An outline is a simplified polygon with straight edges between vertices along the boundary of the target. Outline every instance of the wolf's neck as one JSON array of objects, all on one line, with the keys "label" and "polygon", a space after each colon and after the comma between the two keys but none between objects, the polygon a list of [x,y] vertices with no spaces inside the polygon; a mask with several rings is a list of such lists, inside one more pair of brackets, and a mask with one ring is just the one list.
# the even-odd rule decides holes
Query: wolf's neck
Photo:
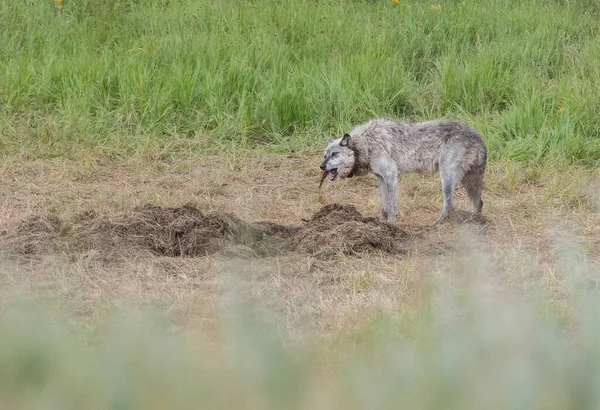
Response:
[{"label": "wolf's neck", "polygon": [[360,154],[362,153],[355,147],[350,147],[354,154],[354,165],[350,174],[350,176],[358,176],[367,174],[370,170],[370,167],[368,159],[368,155],[364,155],[367,153]]}]

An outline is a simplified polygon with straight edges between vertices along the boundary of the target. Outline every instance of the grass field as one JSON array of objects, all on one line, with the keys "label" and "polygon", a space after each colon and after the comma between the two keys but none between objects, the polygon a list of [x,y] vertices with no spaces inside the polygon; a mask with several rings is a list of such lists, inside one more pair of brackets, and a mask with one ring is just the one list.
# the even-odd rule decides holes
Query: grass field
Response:
[{"label": "grass field", "polygon": [[196,154],[215,144],[219,150],[231,141],[237,146],[267,145],[278,152],[320,145],[326,136],[339,134],[358,122],[377,116],[416,119],[448,116],[466,120],[485,134],[492,158],[524,161],[548,158],[565,161],[582,160],[594,163],[600,157],[599,24],[600,5],[593,1],[445,1],[438,4],[413,1],[298,1],[293,4],[278,1],[98,0],[53,2],[47,1],[3,2],[0,6],[0,110],[2,156],[17,154],[28,157],[56,157],[104,154],[117,157],[157,150],[171,155]]},{"label": "grass field", "polygon": [[[0,1],[0,408],[5,409],[290,409],[595,409],[599,407],[600,353],[600,194],[600,3],[591,0],[381,1],[164,0]],[[457,210],[447,223],[432,227],[443,201],[438,177],[408,175],[401,180],[397,226],[382,224],[374,176],[329,182],[318,190],[320,153],[326,140],[376,115],[411,121],[442,117],[461,119],[484,133],[490,158],[485,178],[483,218],[469,219],[464,189],[456,190]]]}]

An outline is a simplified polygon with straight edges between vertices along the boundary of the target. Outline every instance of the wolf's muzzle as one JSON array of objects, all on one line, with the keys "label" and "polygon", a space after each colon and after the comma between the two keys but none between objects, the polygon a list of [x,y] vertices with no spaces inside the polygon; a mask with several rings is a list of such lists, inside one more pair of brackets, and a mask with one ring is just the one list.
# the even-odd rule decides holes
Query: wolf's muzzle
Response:
[{"label": "wolf's muzzle", "polygon": [[320,169],[324,171],[326,170],[326,162],[324,162],[320,165]]}]

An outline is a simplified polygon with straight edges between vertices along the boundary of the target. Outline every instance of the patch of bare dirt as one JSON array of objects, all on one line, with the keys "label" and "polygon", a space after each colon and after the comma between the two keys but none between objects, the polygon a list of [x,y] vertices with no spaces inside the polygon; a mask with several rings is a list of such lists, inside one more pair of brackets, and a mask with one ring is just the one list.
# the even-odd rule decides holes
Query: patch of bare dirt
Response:
[{"label": "patch of bare dirt", "polygon": [[486,222],[485,218],[482,213],[478,214],[474,214],[474,213],[462,210],[455,209],[447,216],[446,222],[457,224],[465,224],[480,225],[484,225]]}]

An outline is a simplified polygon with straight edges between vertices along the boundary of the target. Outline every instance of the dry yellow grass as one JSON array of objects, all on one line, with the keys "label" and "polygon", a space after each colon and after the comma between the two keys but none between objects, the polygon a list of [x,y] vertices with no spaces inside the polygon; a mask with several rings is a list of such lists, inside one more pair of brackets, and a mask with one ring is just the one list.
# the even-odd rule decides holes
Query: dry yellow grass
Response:
[{"label": "dry yellow grass", "polygon": [[[125,247],[117,259],[106,263],[93,249],[82,252],[63,251],[39,256],[25,263],[8,257],[0,275],[0,290],[5,294],[47,298],[75,313],[84,323],[96,320],[107,311],[126,306],[164,307],[175,323],[208,332],[216,326],[232,288],[255,301],[259,307],[281,316],[287,325],[285,331],[300,336],[309,329],[324,333],[357,327],[363,318],[378,310],[406,316],[417,305],[433,276],[450,284],[462,280],[456,268],[464,254],[474,247],[486,250],[499,279],[512,292],[527,292],[532,289],[547,291],[559,307],[568,290],[556,252],[562,234],[570,233],[570,243],[580,243],[589,264],[598,263],[600,252],[600,220],[594,196],[600,173],[574,167],[555,171],[549,166],[526,167],[510,163],[491,164],[485,180],[484,225],[461,223],[461,212],[448,223],[431,227],[442,205],[438,177],[406,176],[401,182],[398,227],[417,235],[418,239],[407,244],[407,252],[400,256],[383,255],[321,259],[300,252],[260,258],[236,258],[227,253],[191,258],[157,256]],[[206,212],[231,212],[248,222],[265,221],[297,226],[327,203],[353,204],[364,216],[379,217],[379,203],[374,176],[327,183],[319,190],[318,156],[285,156],[238,153],[192,160],[146,162],[134,159],[119,163],[99,162],[35,161],[13,164],[0,171],[0,225],[5,227],[3,237],[21,221],[35,216],[52,215],[65,220],[89,210],[110,215],[148,204],[170,207],[193,203]],[[457,189],[457,209],[469,209],[463,192]]]}]

